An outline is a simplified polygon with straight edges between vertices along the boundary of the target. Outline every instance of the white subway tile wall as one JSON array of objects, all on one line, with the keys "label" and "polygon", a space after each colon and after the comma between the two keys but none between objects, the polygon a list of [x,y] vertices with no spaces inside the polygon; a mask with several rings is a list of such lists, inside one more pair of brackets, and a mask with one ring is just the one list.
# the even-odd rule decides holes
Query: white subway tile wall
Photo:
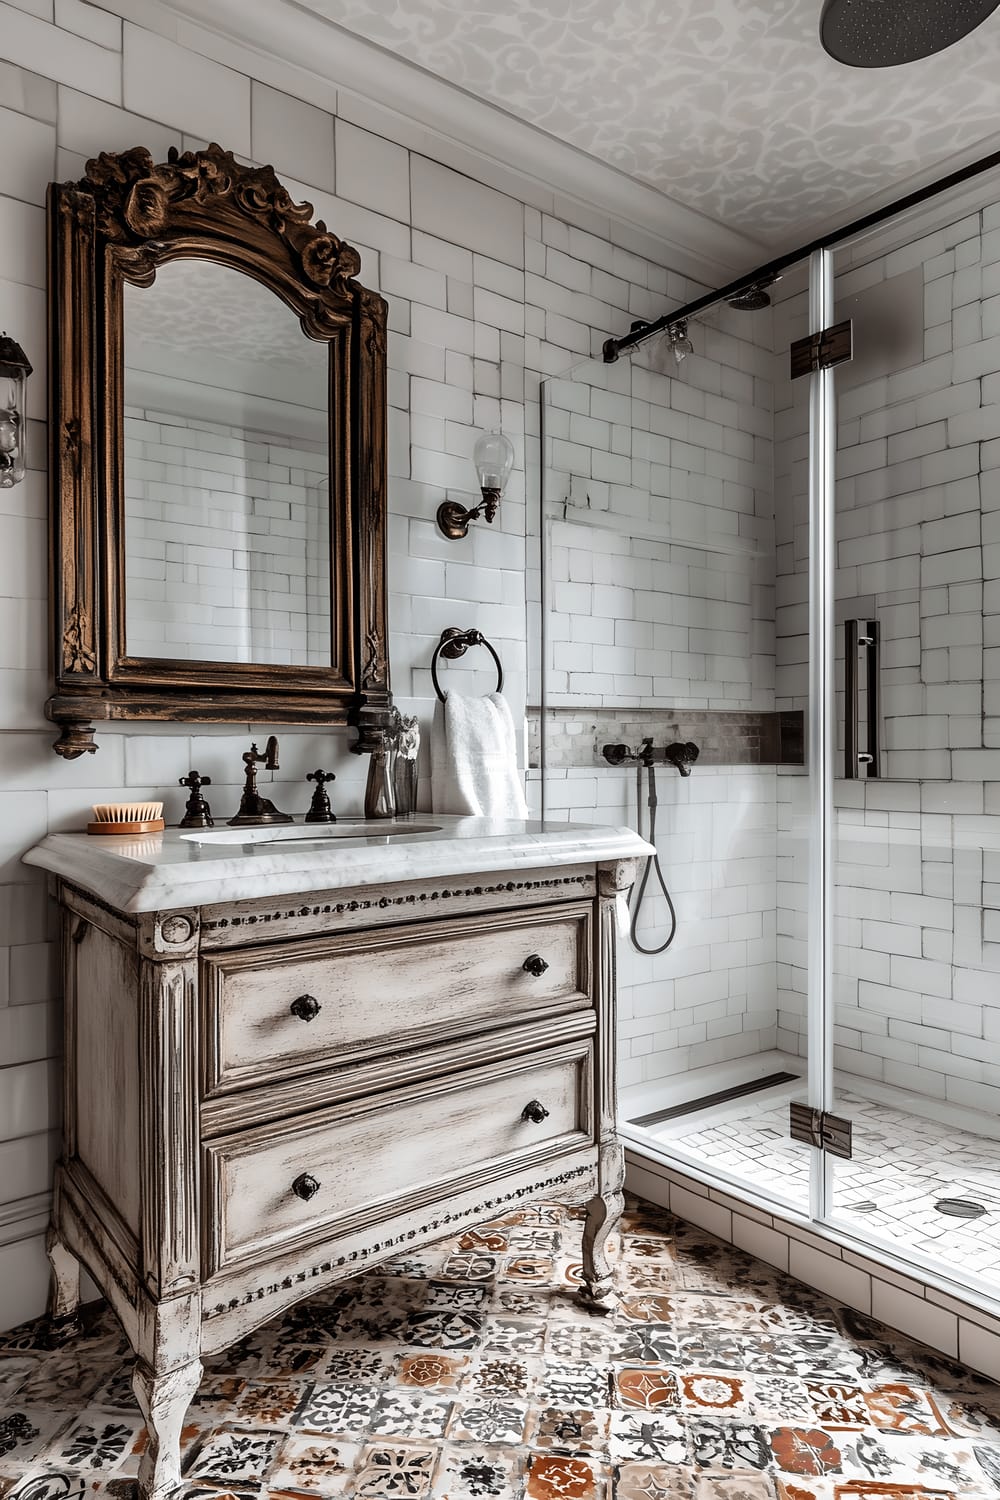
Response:
[{"label": "white subway tile wall", "polygon": [[[274,164],[291,192],[360,250],[364,282],[390,301],[390,607],[394,694],[403,711],[419,713],[424,727],[423,795],[433,694],[428,664],[442,628],[477,625],[499,649],[516,717],[526,700],[525,528],[525,435],[537,432],[538,378],[565,369],[636,317],[658,315],[668,294],[677,303],[703,289],[670,272],[652,240],[499,168],[417,130],[407,150],[398,119],[347,95],[335,120],[332,91],[303,74],[300,98],[79,0],[37,6],[0,4],[4,37],[0,93],[0,324],[23,344],[35,369],[28,386],[31,469],[25,484],[0,492],[0,1066],[0,1277],[9,1288],[0,1322],[40,1312],[46,1278],[41,1238],[58,1115],[59,1004],[53,999],[54,936],[44,884],[19,863],[20,854],[48,830],[79,829],[93,801],[161,797],[169,820],[180,817],[185,795],[176,780],[193,766],[212,778],[210,802],[219,817],[238,805],[242,750],[274,726],[134,725],[102,730],[98,755],[69,763],[51,754],[52,728],[47,725],[45,413],[46,361],[43,206],[48,181],[81,176],[88,156],[143,144],[161,161],[172,144],[187,149],[213,137],[240,156]],[[336,771],[335,808],[359,811],[367,763],[349,752],[351,734],[284,727],[275,800],[299,813],[309,805],[304,773],[320,765]],[[500,425],[516,445],[515,468],[495,526],[474,525],[461,543],[444,541],[433,520],[441,499],[450,494],[470,505],[476,483],[470,455],[478,429]],[[146,559],[157,567],[181,538],[163,535],[164,510],[149,510]],[[493,686],[479,652],[447,668],[464,691]],[[229,536],[217,586],[232,590],[237,549]],[[220,480],[220,514],[232,515],[232,486]]]},{"label": "white subway tile wall", "polygon": [[[775,769],[766,767],[700,768],[683,780],[670,768],[659,769],[657,838],[663,872],[678,915],[677,935],[669,950],[658,958],[637,953],[623,933],[619,947],[619,1082],[621,1087],[674,1077],[693,1069],[774,1049],[777,1036],[775,893],[776,860]],[[546,778],[546,817],[622,826],[636,823],[635,773],[606,766],[548,771]],[[671,917],[654,876],[648,887],[638,934],[644,947],[655,948],[668,937]],[[540,796],[539,772],[530,772],[529,801]],[[641,814],[646,818],[644,781]]]},{"label": "white subway tile wall", "polygon": [[315,666],[331,666],[329,543],[329,458],[323,444],[293,448],[287,440],[137,407],[124,412],[125,470],[126,637],[129,654],[152,657]]},{"label": "white subway tile wall", "polygon": [[[772,417],[773,331],[770,311],[751,316],[722,306],[689,326],[694,350],[679,366],[662,338],[613,365],[586,361],[566,377],[549,379],[545,389],[547,539],[545,699],[549,708],[773,709],[775,665]],[[658,769],[658,841],[664,873],[677,913],[677,936],[664,956],[643,956],[624,940],[619,949],[619,1075],[621,1087],[673,1077],[695,1068],[772,1050],[777,1040],[776,910],[776,776],[773,768],[700,766],[683,781],[671,768]],[[635,772],[601,765],[547,769],[546,817],[636,824]],[[670,910],[654,876],[648,886],[640,929],[642,946],[655,949],[670,934]],[[565,254],[549,247],[545,267],[560,283],[573,284]]]}]

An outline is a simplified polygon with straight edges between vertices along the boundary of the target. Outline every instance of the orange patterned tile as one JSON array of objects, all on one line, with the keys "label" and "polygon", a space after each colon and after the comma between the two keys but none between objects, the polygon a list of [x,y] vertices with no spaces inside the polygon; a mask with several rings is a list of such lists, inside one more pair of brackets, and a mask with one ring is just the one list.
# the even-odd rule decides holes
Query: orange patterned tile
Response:
[{"label": "orange patterned tile", "polygon": [[468,1357],[432,1352],[426,1353],[405,1355],[402,1359],[396,1378],[400,1384],[408,1387],[456,1389],[469,1363]]},{"label": "orange patterned tile", "polygon": [[637,1368],[627,1368],[616,1371],[614,1378],[615,1399],[618,1406],[624,1408],[648,1410],[677,1406],[680,1401],[675,1377],[671,1371],[662,1367],[644,1366]]},{"label": "orange patterned tile", "polygon": [[531,1459],[526,1481],[525,1494],[526,1500],[593,1500],[597,1493],[597,1481],[591,1464],[582,1459],[561,1456],[535,1455]]}]

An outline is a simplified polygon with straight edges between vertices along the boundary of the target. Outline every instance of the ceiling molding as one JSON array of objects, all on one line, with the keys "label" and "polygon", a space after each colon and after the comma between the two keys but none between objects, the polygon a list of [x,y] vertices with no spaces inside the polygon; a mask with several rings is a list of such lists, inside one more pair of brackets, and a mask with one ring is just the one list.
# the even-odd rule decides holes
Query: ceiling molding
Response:
[{"label": "ceiling molding", "polygon": [[[268,82],[268,64],[289,67],[370,101],[412,131],[413,124],[463,150],[470,161],[469,175],[474,175],[475,157],[570,199],[652,236],[663,248],[664,264],[701,282],[721,284],[761,263],[769,255],[764,242],[700,213],[569,144],[287,0],[162,0],[156,7],[184,20],[177,41],[238,68],[240,54],[258,59],[253,75]],[[105,0],[109,8],[139,22],[152,7],[135,0]],[[411,139],[402,142],[433,155],[433,141],[415,145]]]}]

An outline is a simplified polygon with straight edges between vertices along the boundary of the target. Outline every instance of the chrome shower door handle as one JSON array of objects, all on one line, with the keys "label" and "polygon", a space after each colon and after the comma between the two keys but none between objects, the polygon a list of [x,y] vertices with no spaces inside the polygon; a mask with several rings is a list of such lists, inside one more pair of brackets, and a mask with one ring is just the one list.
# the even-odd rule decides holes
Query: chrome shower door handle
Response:
[{"label": "chrome shower door handle", "polygon": [[[866,768],[867,779],[877,779],[880,774],[879,745],[879,626],[877,620],[845,620],[845,763],[844,774],[847,779],[860,779],[862,765]],[[860,725],[859,692],[860,688],[859,652],[863,648],[866,654],[867,749],[859,749]]]}]

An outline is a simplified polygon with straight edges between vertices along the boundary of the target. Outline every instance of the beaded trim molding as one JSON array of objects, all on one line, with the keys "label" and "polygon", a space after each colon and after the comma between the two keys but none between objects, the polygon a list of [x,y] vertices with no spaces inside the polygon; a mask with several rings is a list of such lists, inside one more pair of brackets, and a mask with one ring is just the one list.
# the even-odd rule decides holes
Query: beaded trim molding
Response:
[{"label": "beaded trim molding", "polygon": [[372,1255],[398,1246],[447,1227],[474,1218],[522,1198],[536,1196],[551,1188],[563,1185],[593,1172],[593,1167],[585,1165],[483,1201],[474,1207],[460,1213],[447,1213],[424,1224],[310,1268],[285,1277],[279,1281],[259,1287],[243,1295],[205,1310],[203,1315],[205,1320],[249,1304],[345,1266],[364,1262]]}]

